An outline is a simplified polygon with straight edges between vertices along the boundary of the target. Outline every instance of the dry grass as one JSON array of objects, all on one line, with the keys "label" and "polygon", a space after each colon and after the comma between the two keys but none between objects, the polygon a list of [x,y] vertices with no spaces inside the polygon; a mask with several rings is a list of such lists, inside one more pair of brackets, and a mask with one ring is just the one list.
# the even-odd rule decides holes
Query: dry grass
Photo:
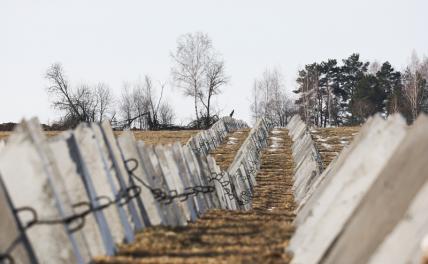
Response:
[{"label": "dry grass", "polygon": [[311,134],[316,146],[320,153],[323,163],[324,167],[327,167],[334,158],[341,152],[343,148],[351,142],[356,134],[358,134],[360,127],[337,127],[333,128],[317,128],[311,129]]},{"label": "dry grass", "polygon": [[[94,261],[99,264],[116,263],[288,263],[290,258],[284,251],[294,230],[292,223],[294,216],[294,202],[291,190],[292,183],[293,161],[291,154],[291,141],[285,129],[273,134],[275,142],[270,139],[269,145],[274,146],[263,151],[261,159],[261,166],[257,176],[257,185],[254,193],[253,208],[250,212],[218,210],[209,211],[194,223],[190,223],[187,227],[174,228],[168,227],[151,227],[138,234],[134,244],[119,246],[118,256],[110,257],[99,257]],[[228,148],[230,144],[225,143],[219,148]]]},{"label": "dry grass", "polygon": [[233,161],[238,150],[247,137],[250,131],[249,127],[244,129],[241,129],[233,133],[227,134],[224,140],[224,144],[222,144],[212,151],[210,153],[214,158],[219,166],[223,171],[227,170]]},{"label": "dry grass", "polygon": [[[139,140],[143,140],[147,144],[167,144],[172,143],[179,142],[184,145],[190,137],[196,134],[199,130],[182,130],[180,131],[134,131],[135,138]],[[45,134],[49,137],[54,136],[62,132],[60,131],[45,131]],[[13,132],[0,132],[0,139],[6,139]],[[116,131],[115,134],[116,136],[120,135],[121,131]]]},{"label": "dry grass", "polygon": [[5,139],[10,135],[10,132],[6,132],[0,131],[0,140]]}]

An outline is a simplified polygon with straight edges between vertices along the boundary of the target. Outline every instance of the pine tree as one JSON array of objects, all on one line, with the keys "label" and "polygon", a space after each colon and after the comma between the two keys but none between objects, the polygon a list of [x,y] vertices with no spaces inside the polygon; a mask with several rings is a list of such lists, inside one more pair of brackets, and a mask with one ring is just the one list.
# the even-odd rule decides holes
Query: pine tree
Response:
[{"label": "pine tree", "polygon": [[343,107],[344,113],[342,117],[347,124],[353,124],[357,123],[354,118],[352,110],[353,106],[353,101],[356,85],[364,76],[367,70],[369,63],[367,62],[361,62],[359,59],[359,54],[355,53],[343,60],[343,65],[340,71],[340,87],[338,88],[338,92],[341,96],[341,104]]},{"label": "pine tree", "polygon": [[395,71],[389,62],[384,62],[379,70],[376,74],[380,88],[383,90],[386,95],[383,112],[388,116],[393,113],[401,111],[403,103],[402,102],[401,74],[399,71]]}]

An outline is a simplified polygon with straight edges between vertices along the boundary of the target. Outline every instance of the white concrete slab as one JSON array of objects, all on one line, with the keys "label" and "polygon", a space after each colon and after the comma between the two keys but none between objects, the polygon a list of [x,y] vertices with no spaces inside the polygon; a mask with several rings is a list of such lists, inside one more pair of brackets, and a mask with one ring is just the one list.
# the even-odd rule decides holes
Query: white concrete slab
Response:
[{"label": "white concrete slab", "polygon": [[[14,211],[15,210],[9,195],[3,183],[3,181],[0,174],[0,210],[2,213],[0,219],[0,234],[2,234],[0,241],[0,254],[7,254],[11,261],[17,263],[38,263],[32,247],[29,241],[27,236],[24,231],[19,219],[15,214]],[[21,237],[20,241],[12,248],[10,248],[11,245],[20,235]],[[7,263],[6,258],[3,262]]]},{"label": "white concrete slab", "polygon": [[318,196],[316,201],[311,206],[311,211],[307,217],[297,229],[291,241],[289,249],[294,252],[293,263],[318,263],[329,246],[340,232],[354,210],[371,186],[379,173],[383,168],[386,162],[392,155],[399,144],[404,137],[406,132],[406,126],[405,121],[401,117],[395,116],[390,119],[386,122],[379,118],[375,122],[376,126],[372,126],[368,131],[360,131],[360,139],[348,156],[346,165],[339,169],[334,177],[329,178],[329,182]]},{"label": "white concrete slab", "polygon": [[371,257],[368,263],[372,264],[383,263],[422,263],[423,252],[422,243],[425,235],[428,234],[428,183],[426,182],[411,203],[408,209],[398,224],[394,227],[393,231],[388,234]]},{"label": "white concrete slab", "polygon": [[[366,263],[377,247],[393,229],[397,225],[404,215],[412,201],[424,184],[428,182],[428,164],[426,161],[426,151],[428,148],[428,117],[423,115],[418,118],[410,128],[405,138],[387,161],[386,165],[376,178],[370,188],[362,198],[348,219],[346,225],[335,238],[335,242],[328,252],[324,253],[323,263],[342,263],[345,261],[348,263]],[[348,245],[354,241],[364,241],[364,243],[356,243],[351,247]]]},{"label": "white concrete slab", "polygon": [[[140,145],[140,150],[141,156],[145,165],[146,166],[153,169],[152,172],[154,186],[168,193],[170,190],[167,183],[164,175],[158,158],[154,150],[154,145]],[[187,220],[181,209],[176,201],[169,204],[166,204],[162,202],[158,202],[164,217],[162,218],[166,221],[162,224],[170,226],[182,226],[187,224]],[[150,164],[152,166],[147,166]]]},{"label": "white concrete slab", "polygon": [[[129,131],[124,131],[118,138],[118,143],[120,147],[124,161],[133,160],[137,161],[138,165],[133,173],[142,180],[147,186],[152,187],[152,182],[144,167],[137,147],[137,143],[135,139],[133,134]],[[162,222],[162,213],[161,213],[158,201],[156,201],[150,189],[143,186],[139,181],[137,185],[141,185],[141,195],[140,193],[141,200],[144,206],[144,212],[142,212],[142,217],[144,220],[146,226],[155,225],[160,225]],[[130,166],[134,166],[133,162],[128,165]]]},{"label": "white concrete slab", "polygon": [[[16,208],[31,206],[38,214],[38,219],[60,219],[61,217],[55,204],[54,193],[44,169],[43,163],[36,149],[27,135],[20,133],[23,139],[17,144],[10,142],[3,150],[0,154],[0,174],[9,193],[12,201]],[[41,263],[76,263],[77,261],[65,227],[64,225],[35,225],[26,232],[29,240],[32,245],[38,261]],[[30,213],[19,213],[19,219],[24,226],[34,219]]]},{"label": "white concrete slab", "polygon": [[[105,197],[113,201],[116,199],[116,194],[111,190],[117,186],[117,182],[113,181],[109,166],[102,157],[102,151],[94,133],[86,124],[81,124],[72,132],[76,141],[81,165],[84,169],[84,173],[87,173],[85,180],[85,183],[90,185],[90,180],[93,184],[96,197]],[[106,223],[113,239],[116,244],[121,243],[125,237],[124,231],[117,208],[116,203],[101,211],[99,215],[103,214],[106,220]],[[106,199],[99,200],[91,198],[92,203],[100,206],[109,201]]]},{"label": "white concrete slab", "polygon": [[[173,150],[171,145],[166,145],[168,146],[163,146],[163,150],[159,151],[155,148],[156,151],[160,160],[165,159],[166,163],[167,162],[170,173],[165,176],[170,178],[171,182],[170,188],[174,187],[178,194],[186,192],[186,188],[188,183],[186,179],[185,172],[180,169],[178,162],[174,156]],[[195,221],[197,218],[197,214],[195,205],[192,199],[188,199],[183,201],[178,200],[180,204],[182,204],[185,209],[186,216],[188,221]]]},{"label": "white concrete slab", "polygon": [[[125,189],[135,184],[132,178],[128,173],[125,166],[125,163],[120,150],[112,129],[108,121],[101,124],[101,129],[109,152],[110,158],[112,162],[112,167],[115,171],[121,188]],[[135,232],[141,231],[144,226],[143,220],[141,216],[141,211],[139,211],[139,205],[143,207],[140,197],[136,197],[128,202],[127,207],[129,213],[131,217],[130,221],[132,222],[133,226]]]},{"label": "white concrete slab", "polygon": [[[64,181],[65,181],[67,190],[70,195],[70,204],[76,204],[87,201],[89,202],[90,199],[87,193],[83,179],[85,177],[81,174],[81,170],[76,157],[75,149],[75,145],[70,142],[73,141],[71,132],[64,132],[50,139],[48,143],[48,147],[52,155],[49,156],[49,161],[53,164],[60,168],[58,176]],[[106,252],[100,230],[94,214],[89,214],[85,219],[85,224],[79,232],[83,233],[85,240],[87,249],[91,257],[104,255]],[[84,205],[80,208],[75,208],[75,212],[79,213],[86,209],[88,209]]]}]

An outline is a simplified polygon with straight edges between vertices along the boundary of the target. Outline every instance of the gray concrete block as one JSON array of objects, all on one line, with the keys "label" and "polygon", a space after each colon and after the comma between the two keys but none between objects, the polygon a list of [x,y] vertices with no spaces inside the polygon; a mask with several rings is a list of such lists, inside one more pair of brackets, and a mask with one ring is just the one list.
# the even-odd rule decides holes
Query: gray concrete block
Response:
[{"label": "gray concrete block", "polygon": [[[410,128],[406,136],[390,157],[381,172],[377,175],[376,179],[359,202],[348,219],[346,225],[336,237],[328,252],[324,253],[323,263],[343,263],[345,260],[348,263],[365,263],[374,252],[376,248],[394,228],[402,218],[416,195],[428,180],[428,164],[426,161],[426,151],[428,147],[428,117],[421,115]],[[364,241],[364,243],[354,243],[351,249],[348,245],[354,241]]]},{"label": "gray concrete block", "polygon": [[305,219],[301,219],[301,223],[291,241],[289,249],[294,252],[293,263],[318,263],[330,245],[341,231],[355,208],[359,203],[375,180],[387,161],[392,155],[399,144],[404,137],[406,132],[406,125],[404,120],[400,117],[395,116],[387,121],[378,118],[370,128],[361,131],[357,141],[352,142],[352,151],[348,154],[346,163],[338,169],[334,177],[329,177],[318,193],[312,196],[312,203],[306,204],[306,206],[310,206]]}]

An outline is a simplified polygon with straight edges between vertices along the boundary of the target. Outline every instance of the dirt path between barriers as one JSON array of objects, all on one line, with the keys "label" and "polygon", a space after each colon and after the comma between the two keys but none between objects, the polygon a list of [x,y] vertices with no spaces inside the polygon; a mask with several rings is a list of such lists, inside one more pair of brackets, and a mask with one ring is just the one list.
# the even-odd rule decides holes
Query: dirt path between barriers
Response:
[{"label": "dirt path between barriers", "polygon": [[[261,166],[256,178],[257,184],[253,201],[253,209],[247,212],[218,210],[211,210],[195,222],[181,228],[157,227],[148,228],[137,235],[135,244],[119,246],[118,256],[113,257],[101,257],[96,259],[96,263],[217,263],[287,263],[290,259],[285,253],[285,249],[294,230],[291,223],[295,216],[293,212],[295,207],[293,196],[291,191],[293,171],[293,161],[291,151],[292,142],[286,129],[275,129],[270,132],[268,146],[263,150],[261,158]],[[237,150],[239,144],[230,144],[231,138],[236,138],[236,134],[229,136],[224,145],[219,147],[213,154],[224,160],[219,162],[226,166],[233,157],[223,159],[223,155],[232,154],[228,152],[221,153],[232,145]]]}]

